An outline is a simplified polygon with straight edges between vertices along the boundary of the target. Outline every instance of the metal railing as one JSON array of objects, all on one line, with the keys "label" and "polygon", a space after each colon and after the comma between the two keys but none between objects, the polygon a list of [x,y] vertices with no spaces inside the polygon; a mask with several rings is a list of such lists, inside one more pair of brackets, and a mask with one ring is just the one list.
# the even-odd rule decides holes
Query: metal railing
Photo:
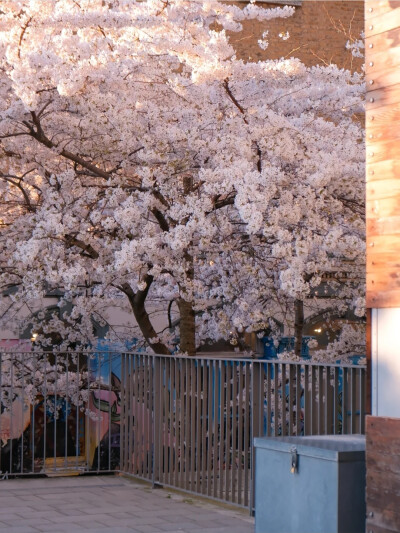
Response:
[{"label": "metal railing", "polygon": [[[119,401],[120,392],[119,380],[114,374],[115,369],[120,373],[120,354],[108,352],[103,354],[87,352],[72,353],[52,352],[0,352],[0,478],[19,475],[80,473],[94,470],[115,471],[119,464]],[[118,434],[117,442],[111,438],[113,432]]]},{"label": "metal railing", "polygon": [[100,352],[70,353],[0,353],[0,470],[3,476],[118,471],[159,484],[173,487],[247,507],[253,508],[253,438],[264,435],[271,436],[358,433],[364,433],[365,393],[365,367],[261,360],[149,355],[137,353]]},{"label": "metal railing", "polygon": [[135,354],[122,354],[121,375],[121,471],[164,485],[252,508],[253,462],[253,437],[266,435],[270,436],[359,433],[364,433],[365,391],[365,367],[283,362],[253,360],[154,356]]}]

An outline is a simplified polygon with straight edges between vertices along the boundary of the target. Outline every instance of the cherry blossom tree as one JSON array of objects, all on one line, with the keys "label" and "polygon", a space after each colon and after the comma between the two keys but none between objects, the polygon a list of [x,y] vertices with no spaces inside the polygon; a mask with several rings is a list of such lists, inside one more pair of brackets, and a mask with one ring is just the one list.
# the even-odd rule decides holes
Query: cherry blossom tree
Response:
[{"label": "cherry blossom tree", "polygon": [[362,315],[364,287],[364,175],[363,128],[355,118],[362,105],[363,77],[332,65],[307,68],[297,59],[245,63],[237,59],[225,31],[240,31],[244,18],[268,19],[291,16],[293,8],[264,9],[250,2],[244,9],[214,0],[3,0],[0,9],[0,263],[1,289],[13,287],[0,312],[3,322],[16,316],[23,305],[59,290],[61,314],[45,321],[39,312],[33,325],[43,341],[57,331],[68,345],[94,342],[93,319],[104,324],[104,310],[116,306],[129,308],[138,327],[114,333],[138,338],[157,353],[170,354],[178,337],[170,327],[157,332],[151,314],[158,309],[169,315],[172,327],[171,307],[178,315],[180,350],[192,355],[205,339],[229,338],[235,344],[245,332],[273,329],[277,320],[287,323],[301,341],[304,307],[328,308],[318,291],[322,285],[330,293],[329,312],[354,307]]}]

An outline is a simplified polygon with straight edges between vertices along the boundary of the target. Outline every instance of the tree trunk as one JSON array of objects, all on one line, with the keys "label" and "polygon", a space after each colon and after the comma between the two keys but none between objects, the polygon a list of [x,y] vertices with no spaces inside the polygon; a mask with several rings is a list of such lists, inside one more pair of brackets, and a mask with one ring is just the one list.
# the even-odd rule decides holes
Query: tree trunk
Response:
[{"label": "tree trunk", "polygon": [[177,301],[180,314],[180,347],[181,351],[186,353],[190,356],[194,356],[196,354],[195,331],[195,313],[193,307],[192,302],[188,302],[181,298]]},{"label": "tree trunk", "polygon": [[145,308],[145,301],[151,284],[153,280],[152,276],[147,275],[144,280],[146,283],[146,290],[134,292],[128,283],[126,283],[119,288],[127,295],[129,301],[138,325],[146,341],[156,354],[170,355],[171,353],[166,345],[159,341],[154,341],[158,336],[152,325],[148,314]]},{"label": "tree trunk", "polygon": [[302,342],[304,322],[304,308],[303,301],[296,299],[295,302],[295,326],[294,324],[295,330],[295,355],[301,358],[302,346]]}]

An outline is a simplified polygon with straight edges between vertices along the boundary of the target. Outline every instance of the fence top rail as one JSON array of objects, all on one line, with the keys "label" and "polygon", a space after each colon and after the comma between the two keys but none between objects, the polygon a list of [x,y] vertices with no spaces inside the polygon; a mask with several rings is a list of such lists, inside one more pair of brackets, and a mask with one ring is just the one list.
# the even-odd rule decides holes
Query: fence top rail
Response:
[{"label": "fence top rail", "polygon": [[247,357],[242,354],[234,355],[210,354],[198,355],[190,357],[182,354],[173,354],[169,355],[163,354],[153,354],[137,351],[107,350],[54,351],[44,351],[0,350],[0,357],[3,355],[21,355],[30,356],[53,355],[61,356],[66,355],[82,355],[95,357],[99,355],[109,356],[107,355],[139,356],[157,359],[169,359],[203,361],[225,361],[252,364],[290,365],[295,366],[327,367],[332,368],[366,369],[366,364],[335,363],[316,361],[309,359],[305,359],[300,361],[296,361],[285,359],[267,359]]}]

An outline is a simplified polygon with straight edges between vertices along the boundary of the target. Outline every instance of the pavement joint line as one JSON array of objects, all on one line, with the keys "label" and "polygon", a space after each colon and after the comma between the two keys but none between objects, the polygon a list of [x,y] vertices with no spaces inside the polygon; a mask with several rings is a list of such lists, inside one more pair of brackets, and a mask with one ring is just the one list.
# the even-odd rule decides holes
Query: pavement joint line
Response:
[{"label": "pavement joint line", "polygon": [[[65,485],[70,490],[80,489],[83,493],[92,488],[97,489],[120,486],[125,487],[129,486],[129,484],[121,483],[117,485],[116,484],[92,485]],[[28,489],[26,488],[5,488],[7,487],[2,488],[0,483],[0,496],[3,489],[7,494],[18,495],[12,493],[19,493],[24,491],[31,493],[33,488]],[[61,493],[65,493],[65,488],[57,487],[49,487],[45,488],[39,487],[34,487],[34,491],[39,491],[52,492],[56,491]],[[8,483],[8,481],[4,479],[4,483]]]}]

